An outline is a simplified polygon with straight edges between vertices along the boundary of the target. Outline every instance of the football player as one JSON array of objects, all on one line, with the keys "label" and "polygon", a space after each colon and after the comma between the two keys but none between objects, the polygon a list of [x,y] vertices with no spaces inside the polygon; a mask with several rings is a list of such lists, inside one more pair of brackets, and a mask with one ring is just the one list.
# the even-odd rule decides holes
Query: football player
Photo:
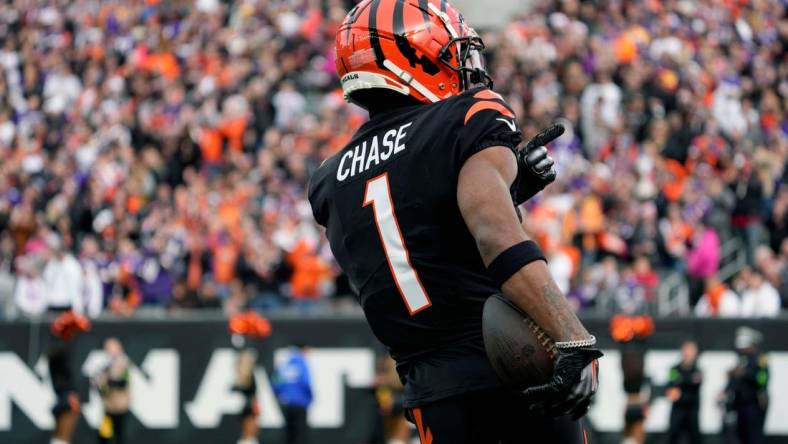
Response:
[{"label": "football player", "polygon": [[[316,220],[325,227],[332,251],[356,292],[373,332],[388,347],[405,387],[405,405],[410,420],[417,426],[422,444],[572,443],[585,441],[584,431],[576,420],[586,413],[596,389],[596,360],[601,356],[594,339],[576,317],[549,274],[542,251],[524,232],[515,207],[536,194],[555,179],[553,163],[543,145],[518,151],[522,138],[512,108],[494,90],[482,62],[483,41],[446,0],[364,0],[350,11],[336,35],[336,63],[346,99],[368,110],[370,117],[345,148],[324,162],[310,179],[309,198]],[[556,343],[558,351],[551,382],[516,394],[503,388],[486,357],[482,336],[482,309],[487,298],[500,292],[534,320]]]},{"label": "football player", "polygon": [[55,403],[52,409],[55,423],[50,444],[68,444],[72,442],[72,437],[79,421],[81,406],[80,398],[77,389],[79,374],[75,375],[72,369],[71,359],[73,347],[72,340],[79,335],[91,329],[91,321],[70,309],[61,313],[50,326],[50,330],[54,337],[52,341],[53,346],[48,353],[48,367],[53,390],[55,394]]}]

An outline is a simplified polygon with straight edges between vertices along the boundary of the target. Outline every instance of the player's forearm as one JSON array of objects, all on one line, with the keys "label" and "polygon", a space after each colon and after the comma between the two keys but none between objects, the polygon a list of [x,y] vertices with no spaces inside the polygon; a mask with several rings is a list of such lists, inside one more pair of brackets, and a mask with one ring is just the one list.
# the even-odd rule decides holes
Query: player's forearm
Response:
[{"label": "player's forearm", "polygon": [[[471,157],[461,171],[458,183],[458,205],[468,228],[476,240],[478,249],[485,265],[489,267],[493,260],[509,248],[528,239],[519,221],[512,204],[509,188],[517,173],[514,155],[506,148],[490,148]],[[502,287],[504,295],[530,316],[554,341],[562,341],[587,339],[589,335],[576,316],[553,280],[544,262],[539,259],[523,267],[506,281]]]},{"label": "player's forearm", "polygon": [[[565,341],[586,339],[590,336],[573,311],[550,274],[544,261],[538,260],[526,265],[503,284],[502,289],[505,296],[526,313],[555,341]],[[466,216],[466,221],[472,229],[481,255],[487,267],[500,254],[511,246],[528,239],[520,225],[511,221],[516,221],[513,208],[482,204],[489,207]]]},{"label": "player's forearm", "polygon": [[539,260],[525,266],[504,283],[502,289],[505,296],[526,313],[555,341],[566,341],[587,339],[590,335],[577,317],[552,278],[544,262]]}]

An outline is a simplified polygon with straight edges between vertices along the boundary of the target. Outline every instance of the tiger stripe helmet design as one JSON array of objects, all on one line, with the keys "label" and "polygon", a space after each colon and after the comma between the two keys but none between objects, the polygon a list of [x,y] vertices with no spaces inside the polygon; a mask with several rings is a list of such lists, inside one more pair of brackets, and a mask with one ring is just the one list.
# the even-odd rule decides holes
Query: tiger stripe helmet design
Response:
[{"label": "tiger stripe helmet design", "polygon": [[473,29],[467,25],[462,15],[445,0],[364,0],[348,13],[336,36],[336,65],[346,100],[367,108],[353,97],[355,92],[368,89],[386,89],[410,96],[424,103],[433,103],[459,94],[477,84],[492,86],[491,78],[484,69],[480,54],[484,48],[483,42]]}]

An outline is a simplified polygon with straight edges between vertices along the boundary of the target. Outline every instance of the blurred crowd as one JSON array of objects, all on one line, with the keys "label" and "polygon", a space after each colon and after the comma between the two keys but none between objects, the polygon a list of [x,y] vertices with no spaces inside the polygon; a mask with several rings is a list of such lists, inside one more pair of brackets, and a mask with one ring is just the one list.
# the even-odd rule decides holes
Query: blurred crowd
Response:
[{"label": "blurred crowd", "polygon": [[626,313],[658,299],[668,301],[671,289],[683,287],[687,302],[674,311],[692,308],[701,316],[774,316],[788,304],[788,243],[785,239],[788,220],[788,182],[784,172],[788,148],[788,60],[784,56],[788,38],[788,19],[785,2],[775,1],[541,2],[536,12],[511,23],[504,32],[487,37],[496,49],[490,64],[493,77],[516,107],[528,134],[558,118],[573,129],[552,147],[560,178],[531,207],[530,229],[552,252],[551,269],[578,306],[611,306]]},{"label": "blurred crowd", "polygon": [[[170,309],[222,307],[231,313],[245,306],[272,309],[286,304],[313,311],[350,293],[306,202],[305,189],[310,172],[346,143],[367,114],[343,102],[334,67],[334,31],[354,1],[332,0],[14,0],[0,4],[0,312],[32,315],[70,305],[94,316],[106,309],[125,316],[146,305]],[[560,178],[527,205],[526,227],[549,253],[551,271],[578,309],[627,309],[655,302],[666,289],[683,288],[688,296],[686,307],[703,316],[773,316],[788,305],[788,183],[784,173],[788,148],[788,18],[783,1],[566,1],[542,2],[500,30],[481,32],[488,47],[487,63],[498,90],[514,106],[527,137],[560,118],[570,130],[551,147]]]}]

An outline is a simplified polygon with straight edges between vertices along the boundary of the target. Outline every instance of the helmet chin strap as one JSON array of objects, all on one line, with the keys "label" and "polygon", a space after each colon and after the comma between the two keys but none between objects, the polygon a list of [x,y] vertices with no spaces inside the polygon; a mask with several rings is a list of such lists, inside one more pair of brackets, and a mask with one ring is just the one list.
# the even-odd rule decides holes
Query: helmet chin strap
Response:
[{"label": "helmet chin strap", "polygon": [[423,95],[429,100],[434,103],[441,100],[427,88],[417,80],[409,73],[399,67],[394,63],[388,59],[385,59],[382,64],[389,70],[400,78],[403,82],[412,87]]}]

